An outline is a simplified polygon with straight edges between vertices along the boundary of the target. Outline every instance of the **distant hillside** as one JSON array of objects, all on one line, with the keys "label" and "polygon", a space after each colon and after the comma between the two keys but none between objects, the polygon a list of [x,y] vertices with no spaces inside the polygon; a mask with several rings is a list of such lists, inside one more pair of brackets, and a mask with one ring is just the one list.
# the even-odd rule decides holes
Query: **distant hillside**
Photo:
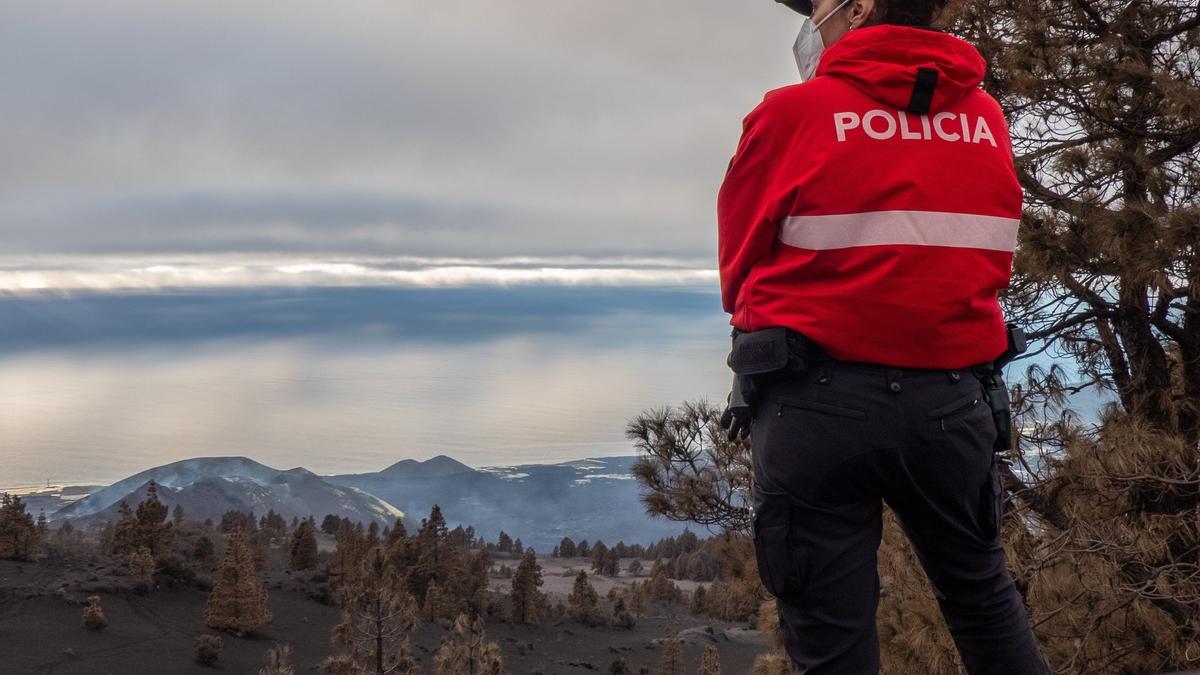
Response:
[{"label": "distant hillside", "polygon": [[589,458],[559,463],[473,468],[443,454],[423,461],[405,459],[374,473],[319,476],[303,468],[278,470],[244,457],[210,457],[190,459],[145,470],[48,513],[52,520],[67,519],[93,521],[115,518],[120,500],[134,506],[144,497],[149,480],[158,483],[160,499],[171,507],[179,503],[190,519],[218,518],[228,510],[252,511],[260,516],[272,508],[286,518],[314,516],[319,520],[328,513],[365,523],[375,521],[388,526],[403,513],[409,530],[416,529],[435,503],[440,506],[449,526],[474,526],[476,534],[494,542],[502,530],[546,555],[563,539],[647,544],[683,532],[684,524],[646,516],[639,498],[638,485],[629,472],[635,456]]},{"label": "distant hillside", "polygon": [[472,468],[443,455],[421,462],[406,459],[376,473],[325,476],[326,480],[373,494],[405,511],[416,522],[427,515],[434,502],[439,505],[451,528],[458,524],[475,526],[476,533],[493,542],[501,530],[546,555],[566,536],[578,540],[642,543],[680,534],[685,524],[647,517],[638,495],[638,486],[629,471],[636,456],[597,457],[552,464],[534,464]]},{"label": "distant hillside", "polygon": [[56,511],[53,520],[70,519],[101,520],[115,518],[120,501],[125,500],[131,507],[144,498],[147,486],[152,479],[160,486],[159,499],[171,507],[180,504],[189,518],[199,520],[210,518],[217,520],[228,510],[252,511],[259,516],[272,509],[286,518],[314,516],[319,520],[328,512],[364,523],[374,520],[382,525],[391,525],[403,512],[376,497],[345,486],[333,484],[303,468],[280,471],[243,457],[215,457],[190,459],[146,470],[93,493]]}]

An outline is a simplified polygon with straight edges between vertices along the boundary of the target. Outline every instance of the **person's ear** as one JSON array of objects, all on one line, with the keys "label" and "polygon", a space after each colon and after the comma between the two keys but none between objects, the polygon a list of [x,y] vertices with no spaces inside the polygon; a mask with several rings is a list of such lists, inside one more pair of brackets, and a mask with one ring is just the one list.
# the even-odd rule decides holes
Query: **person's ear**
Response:
[{"label": "person's ear", "polygon": [[851,30],[862,27],[869,22],[875,10],[875,0],[854,0],[848,20],[849,24]]}]

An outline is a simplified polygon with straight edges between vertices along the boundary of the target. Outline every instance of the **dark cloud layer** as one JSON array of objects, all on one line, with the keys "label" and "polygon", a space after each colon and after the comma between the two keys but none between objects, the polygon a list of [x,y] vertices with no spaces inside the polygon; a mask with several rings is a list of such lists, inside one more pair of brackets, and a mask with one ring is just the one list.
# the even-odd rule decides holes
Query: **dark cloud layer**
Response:
[{"label": "dark cloud layer", "polygon": [[[717,292],[686,289],[651,289],[565,288],[551,286],[515,289],[475,288],[416,289],[390,288],[226,289],[215,291],[163,290],[147,293],[76,293],[68,297],[30,295],[0,296],[0,352],[8,355],[31,351],[135,350],[146,347],[183,346],[220,341],[308,339],[336,348],[353,349],[358,342],[419,346],[444,346],[486,342],[514,335],[576,335],[583,353],[591,342],[604,340],[609,348],[646,342],[648,331],[659,337],[694,328],[699,322],[717,327],[718,332],[696,337],[720,340],[721,311]],[[646,317],[655,317],[656,326],[646,326]]]}]

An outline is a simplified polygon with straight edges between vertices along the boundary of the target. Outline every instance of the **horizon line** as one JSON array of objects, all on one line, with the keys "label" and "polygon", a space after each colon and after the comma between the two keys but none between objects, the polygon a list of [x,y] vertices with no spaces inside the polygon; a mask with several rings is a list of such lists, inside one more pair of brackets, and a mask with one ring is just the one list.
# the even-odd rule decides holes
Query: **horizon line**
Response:
[{"label": "horizon line", "polygon": [[[35,483],[0,486],[0,493],[11,493],[16,490],[25,490],[96,486],[109,486],[148,470],[187,461],[207,459],[245,459],[279,471],[288,471],[296,469],[303,469],[323,478],[347,474],[329,473],[315,473],[301,465],[280,469],[246,455],[200,455],[151,466],[110,482],[97,481],[93,482],[77,479],[66,482],[51,482],[48,486],[42,483]],[[489,464],[475,466],[457,459],[445,453],[439,453],[422,460],[411,457],[400,458],[385,467],[364,473],[378,473],[397,463],[408,460],[412,460],[422,464],[438,457],[446,457],[476,471],[489,468],[509,468],[534,464],[556,465],[593,459],[613,457],[635,457],[640,453],[596,455],[553,462],[527,462],[511,464]]]}]

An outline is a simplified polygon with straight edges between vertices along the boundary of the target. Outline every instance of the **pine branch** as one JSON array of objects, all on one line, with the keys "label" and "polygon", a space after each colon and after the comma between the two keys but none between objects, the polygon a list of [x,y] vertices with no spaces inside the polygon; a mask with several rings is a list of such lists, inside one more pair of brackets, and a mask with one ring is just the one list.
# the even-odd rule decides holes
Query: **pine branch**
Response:
[{"label": "pine branch", "polygon": [[1018,160],[1016,169],[1021,186],[1045,205],[1068,214],[1080,220],[1086,220],[1087,216],[1095,213],[1099,209],[1091,204],[1054,192],[1045,186],[1027,170],[1025,166]]},{"label": "pine branch", "polygon": [[1071,273],[1063,269],[1057,276],[1066,288],[1072,291],[1079,297],[1083,299],[1096,310],[1101,310],[1107,313],[1115,313],[1119,310],[1119,306],[1107,300],[1095,292],[1073,277]]},{"label": "pine branch", "polygon": [[1021,163],[1027,164],[1049,155],[1053,155],[1068,149],[1092,144],[1104,140],[1109,140],[1118,136],[1116,134],[1106,133],[1095,133],[1076,138],[1069,139],[1056,143],[1046,144],[1036,149],[1023,154],[1018,158]]},{"label": "pine branch", "polygon": [[1090,4],[1089,0],[1073,0],[1073,4],[1083,13],[1092,27],[1094,33],[1098,36],[1103,36],[1107,34],[1109,29],[1109,25],[1095,8]]},{"label": "pine branch", "polygon": [[1098,318],[1115,318],[1116,314],[1115,310],[1097,309],[1071,315],[1065,319],[1047,328],[1027,333],[1026,337],[1027,341],[1040,340],[1053,337],[1065,332],[1069,329],[1082,324],[1090,322]]},{"label": "pine branch", "polygon": [[1195,15],[1189,19],[1183,20],[1173,26],[1149,35],[1142,41],[1138,45],[1145,49],[1152,49],[1161,43],[1200,27],[1200,9],[1198,9]]}]

